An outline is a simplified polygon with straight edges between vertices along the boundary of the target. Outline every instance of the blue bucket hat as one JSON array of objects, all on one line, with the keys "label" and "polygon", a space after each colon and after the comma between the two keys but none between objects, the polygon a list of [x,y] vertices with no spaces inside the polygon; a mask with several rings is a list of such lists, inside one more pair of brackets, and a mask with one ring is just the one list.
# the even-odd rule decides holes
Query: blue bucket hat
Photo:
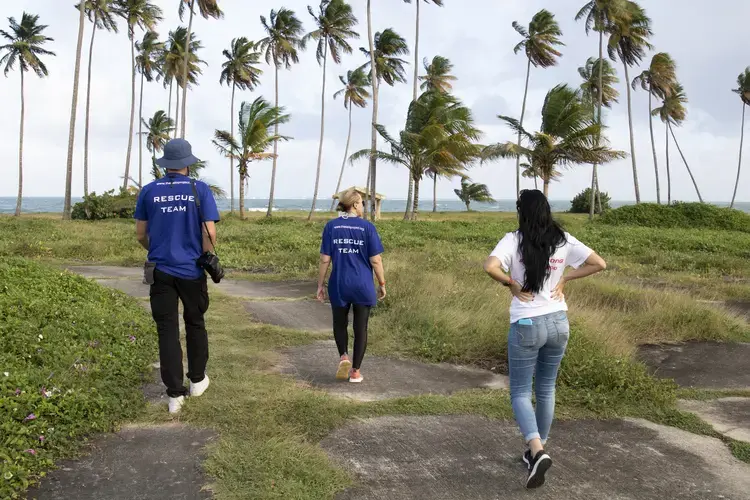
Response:
[{"label": "blue bucket hat", "polygon": [[165,169],[170,170],[181,170],[201,161],[192,154],[192,148],[189,142],[179,138],[171,140],[165,145],[163,157],[156,160],[156,164]]}]

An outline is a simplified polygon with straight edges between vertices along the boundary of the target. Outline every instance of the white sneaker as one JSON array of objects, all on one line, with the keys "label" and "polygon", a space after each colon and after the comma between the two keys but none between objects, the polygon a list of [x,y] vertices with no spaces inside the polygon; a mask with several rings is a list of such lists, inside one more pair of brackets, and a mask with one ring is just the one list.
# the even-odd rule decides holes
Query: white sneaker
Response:
[{"label": "white sneaker", "polygon": [[206,391],[209,386],[210,382],[209,378],[206,374],[201,382],[196,383],[190,382],[190,397],[198,397],[202,395]]},{"label": "white sneaker", "polygon": [[180,396],[178,397],[170,397],[168,405],[170,414],[178,414],[181,410],[184,404],[185,400],[185,396]]}]

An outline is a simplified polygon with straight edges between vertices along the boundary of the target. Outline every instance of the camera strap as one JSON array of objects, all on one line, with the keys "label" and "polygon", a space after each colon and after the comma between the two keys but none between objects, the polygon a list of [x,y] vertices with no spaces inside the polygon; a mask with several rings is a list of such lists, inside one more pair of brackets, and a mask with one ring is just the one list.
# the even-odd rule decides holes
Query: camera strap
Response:
[{"label": "camera strap", "polygon": [[196,205],[198,210],[199,218],[199,226],[202,238],[202,233],[204,226],[210,243],[212,248],[215,255],[217,255],[214,242],[211,237],[208,228],[206,221],[204,220],[203,213],[201,208],[200,197],[196,187],[195,180],[192,178],[190,178],[190,182],[195,199]]}]

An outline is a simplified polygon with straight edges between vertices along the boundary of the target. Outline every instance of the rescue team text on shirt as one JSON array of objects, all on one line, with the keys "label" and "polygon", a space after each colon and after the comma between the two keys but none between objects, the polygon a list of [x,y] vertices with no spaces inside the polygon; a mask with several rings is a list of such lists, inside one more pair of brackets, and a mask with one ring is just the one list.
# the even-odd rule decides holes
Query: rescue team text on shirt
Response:
[{"label": "rescue team text on shirt", "polygon": [[[153,202],[157,204],[164,203],[171,203],[181,201],[187,201],[193,203],[195,202],[195,197],[192,195],[170,195],[166,196],[153,196]],[[187,205],[173,205],[171,206],[167,206],[159,207],[163,213],[182,212],[187,212]]]},{"label": "rescue team text on shirt", "polygon": [[[364,240],[344,239],[334,239],[333,244],[338,246],[339,245],[364,246],[365,243]],[[352,248],[344,247],[342,248],[337,248],[339,253],[348,254],[360,254],[360,248]]]}]

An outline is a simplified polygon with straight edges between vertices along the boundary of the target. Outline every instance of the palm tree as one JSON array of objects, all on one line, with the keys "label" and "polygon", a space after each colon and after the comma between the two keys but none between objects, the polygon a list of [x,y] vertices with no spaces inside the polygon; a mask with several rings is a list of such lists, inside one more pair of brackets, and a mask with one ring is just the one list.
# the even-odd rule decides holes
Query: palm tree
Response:
[{"label": "palm tree", "polygon": [[601,125],[591,116],[589,108],[581,101],[581,91],[572,89],[566,85],[559,85],[551,90],[546,96],[542,110],[542,123],[540,132],[530,133],[520,126],[519,120],[505,116],[500,116],[516,133],[520,131],[522,135],[529,143],[529,147],[519,146],[515,143],[510,142],[488,146],[483,150],[483,161],[520,156],[524,156],[537,172],[543,181],[543,193],[548,197],[550,181],[558,174],[558,167],[568,167],[580,164],[601,164],[627,156],[624,152],[611,150],[604,139],[600,139]]},{"label": "palm tree", "polygon": [[[619,82],[616,72],[607,59],[597,59],[592,57],[588,59],[585,66],[578,69],[579,74],[583,81],[580,86],[582,93],[582,101],[590,106],[592,118],[596,119],[599,91],[599,66],[603,64],[602,71],[602,106],[610,109],[614,103],[618,102],[619,93],[613,86]],[[602,214],[601,200],[601,196],[596,194],[597,207],[598,213]],[[592,184],[598,194],[599,186],[598,177],[592,177]]]},{"label": "palm tree", "polygon": [[[140,89],[139,118],[139,138],[143,135],[142,127],[143,123],[143,102],[144,80],[150,82],[155,78],[159,79],[161,68],[158,63],[161,54],[166,45],[158,40],[158,33],[152,31],[148,31],[141,42],[135,44],[138,52],[136,59],[136,66],[141,75]],[[138,184],[142,186],[142,159],[143,141],[139,139],[139,165]]]},{"label": "palm tree", "polygon": [[740,145],[738,168],[736,181],[731,203],[730,208],[734,207],[735,200],[740,179],[742,160],[742,153],[744,138],[745,107],[750,105],[750,67],[747,67],[744,72],[739,75],[737,80],[738,88],[732,90],[740,96],[742,104],[742,119]]},{"label": "palm tree", "polygon": [[156,25],[162,18],[162,12],[160,8],[152,3],[151,0],[119,0],[117,11],[126,21],[128,28],[128,37],[131,43],[131,108],[129,128],[128,143],[126,158],[125,173],[123,179],[123,189],[127,189],[128,182],[130,178],[130,162],[132,147],[135,112],[136,82],[135,37],[135,28],[138,27],[146,31],[153,31]]},{"label": "palm tree", "polygon": [[647,40],[653,33],[651,29],[651,20],[637,3],[628,0],[626,6],[627,14],[616,18],[610,27],[610,38],[608,46],[609,57],[614,61],[619,57],[624,66],[630,138],[631,156],[636,203],[640,203],[640,192],[636,161],[634,136],[632,120],[631,91],[629,73],[629,67],[636,65],[646,56],[646,50],[654,48]]},{"label": "palm tree", "polygon": [[47,26],[38,24],[39,16],[24,12],[20,24],[13,17],[9,18],[10,31],[0,30],[0,34],[8,43],[0,47],[0,54],[4,53],[0,59],[0,65],[4,66],[3,72],[6,77],[14,68],[17,62],[20,68],[21,90],[21,102],[19,148],[19,183],[15,215],[20,216],[21,212],[23,192],[23,149],[25,108],[24,87],[24,73],[31,69],[38,77],[42,78],[48,75],[48,70],[40,56],[54,56],[54,53],[43,48],[44,43],[55,41],[51,38],[42,35]]},{"label": "palm tree", "polygon": [[[218,19],[223,17],[223,13],[219,7],[217,0],[197,0],[198,7],[201,15],[205,20],[211,17]],[[189,6],[189,19],[185,47],[192,47],[191,38],[192,40],[192,29],[196,0],[180,0],[179,11],[179,17],[183,21],[186,6]],[[186,130],[186,114],[187,84],[183,88],[181,126],[180,137],[184,139]],[[188,59],[183,60],[182,77],[182,81],[188,81],[189,68]]]},{"label": "palm tree", "polygon": [[351,6],[343,0],[321,0],[317,15],[312,7],[308,7],[308,11],[315,21],[317,29],[306,35],[302,41],[303,45],[310,40],[317,41],[316,59],[323,68],[323,77],[321,99],[321,115],[320,136],[317,163],[315,186],[311,209],[307,220],[311,220],[315,211],[318,193],[323,151],[326,86],[326,65],[329,51],[334,62],[339,65],[341,58],[341,52],[352,53],[353,50],[347,40],[360,37],[353,29],[358,22],[352,11]]},{"label": "palm tree", "polygon": [[435,56],[430,63],[426,57],[423,62],[426,74],[418,78],[423,82],[419,88],[424,92],[434,91],[447,93],[453,89],[452,83],[458,79],[451,73],[453,69],[453,65],[449,59],[441,56]]},{"label": "palm tree", "polygon": [[213,143],[220,153],[228,157],[232,155],[238,163],[238,169],[240,177],[240,196],[239,205],[240,217],[244,220],[244,210],[245,188],[248,178],[250,162],[265,160],[273,157],[273,153],[266,152],[273,142],[280,140],[287,140],[287,137],[274,135],[270,132],[279,124],[287,123],[290,117],[283,108],[272,106],[262,96],[251,103],[243,102],[240,107],[239,118],[239,137],[235,138],[229,132],[217,130]]},{"label": "palm tree", "polygon": [[[263,72],[257,65],[260,60],[261,55],[255,43],[243,37],[232,40],[231,49],[222,51],[226,60],[222,66],[223,70],[220,79],[220,84],[232,85],[232,94],[230,108],[230,134],[234,137],[234,120],[235,114],[234,110],[235,92],[238,87],[242,90],[253,90],[260,82],[260,77]],[[230,156],[230,184],[231,212],[234,213],[235,202],[234,195],[234,159]]]},{"label": "palm tree", "polygon": [[[371,149],[366,188],[372,194],[370,197],[370,218],[374,222],[376,211],[376,178],[377,144],[378,132],[377,128],[379,99],[379,89],[378,68],[375,62],[375,49],[372,25],[372,17],[371,0],[367,0],[366,8],[367,12],[368,43],[370,59],[370,79],[372,87],[372,92]],[[365,206],[365,216],[368,210]]]},{"label": "palm tree", "polygon": [[485,184],[473,183],[468,178],[464,177],[461,181],[461,189],[455,189],[454,192],[466,205],[467,211],[471,211],[470,205],[471,201],[483,203],[492,203],[495,201],[492,196],[488,188]]},{"label": "palm tree", "polygon": [[147,131],[141,133],[146,135],[146,146],[148,151],[152,153],[152,174],[156,178],[160,178],[160,170],[156,163],[156,156],[157,152],[161,152],[168,141],[170,140],[171,134],[175,127],[175,122],[162,110],[158,110],[148,122],[142,119],[142,125],[146,125]]},{"label": "palm tree", "polygon": [[79,25],[74,74],[70,123],[69,130],[68,152],[67,157],[65,190],[63,216],[63,220],[70,220],[72,206],[71,199],[73,161],[73,155],[75,135],[75,125],[77,114],[78,95],[79,87],[80,67],[85,21],[85,10],[82,1],[77,7],[79,14]]},{"label": "palm tree", "polygon": [[[414,58],[413,94],[413,101],[416,101],[418,96],[418,82],[421,78],[419,76],[419,52],[420,30],[420,0],[416,0],[415,35]],[[410,207],[413,194],[414,185],[411,177],[409,177],[409,181],[407,203],[407,216],[408,214],[408,207]],[[443,7],[443,0],[424,0],[425,3],[432,3],[440,7]],[[410,4],[412,0],[405,0],[403,1]]]},{"label": "palm tree", "polygon": [[87,85],[84,143],[84,170],[83,174],[84,186],[84,194],[88,196],[88,171],[89,149],[90,110],[91,98],[91,83],[95,36],[98,29],[103,29],[117,33],[118,29],[114,16],[117,14],[117,7],[116,0],[85,0],[84,5],[88,18],[92,23],[92,32],[88,60]]},{"label": "palm tree", "polygon": [[[404,66],[408,64],[405,60],[399,58],[399,56],[408,55],[409,51],[407,42],[393,30],[389,28],[381,32],[376,33],[370,49],[360,48],[363,54],[370,59],[361,67],[365,69],[370,68],[371,78],[375,77],[376,81],[372,82],[373,90],[373,127],[377,126],[379,86],[384,80],[388,85],[393,86],[398,82],[406,83],[406,74]],[[367,185],[372,193],[376,193],[376,165],[377,155],[372,154],[370,158],[370,167],[368,171],[368,178]],[[377,150],[377,128],[373,128],[371,149],[374,154]],[[374,221],[375,213],[375,196],[370,199],[371,217]],[[410,218],[411,207],[407,204],[405,215],[405,219]],[[413,186],[412,180],[409,187]]]},{"label": "palm tree", "polygon": [[[538,180],[541,176],[541,174],[537,168],[533,167],[527,163],[521,163],[522,170],[522,177],[526,178],[530,178],[534,180],[534,188],[538,190]],[[552,172],[552,180],[556,180],[561,174],[557,171]]]},{"label": "palm tree", "polygon": [[[481,149],[476,142],[482,134],[475,126],[471,110],[451,95],[440,93],[426,93],[411,103],[407,117],[405,129],[400,132],[398,139],[391,137],[382,125],[377,125],[378,132],[390,147],[390,152],[376,151],[375,155],[380,159],[389,163],[406,167],[414,181],[413,217],[417,219],[418,211],[420,181],[430,171],[446,177],[463,176],[467,166],[480,157]],[[371,150],[365,149],[353,154],[350,161],[372,156]]]},{"label": "palm tree", "polygon": [[[303,50],[304,46],[301,39],[303,31],[303,26],[293,11],[283,8],[278,11],[272,10],[268,20],[263,16],[259,17],[268,37],[259,41],[259,47],[265,54],[265,59],[268,64],[273,63],[275,71],[275,107],[279,109],[279,69],[283,66],[287,69],[291,68],[292,63],[299,63],[298,50]],[[271,217],[274,203],[276,171],[277,167],[279,130],[277,122],[274,126],[274,141],[272,172],[270,190],[267,213],[267,217]]]},{"label": "palm tree", "polygon": [[656,182],[657,203],[661,204],[661,192],[656,149],[653,128],[652,101],[653,97],[663,99],[676,82],[676,65],[668,53],[658,53],[652,57],[649,69],[645,70],[633,80],[632,85],[634,89],[639,85],[649,94],[649,121]]},{"label": "palm tree", "polygon": [[[353,105],[362,108],[367,107],[367,100],[372,96],[367,88],[370,84],[369,77],[361,67],[356,69],[348,71],[347,76],[340,76],[340,81],[345,86],[334,94],[334,99],[342,95],[344,96],[344,107],[349,111],[348,132],[345,150],[344,158],[335,191],[335,193],[339,193],[341,188],[342,181],[350,144],[352,128],[352,113]],[[334,210],[336,202],[335,199],[331,206],[330,211]]]},{"label": "palm tree", "polygon": [[[599,44],[598,59],[603,60],[604,35],[610,28],[613,22],[624,14],[626,0],[589,0],[577,14],[575,18],[577,21],[585,18],[585,30],[588,35],[592,29],[599,33]],[[592,180],[589,218],[593,219],[595,203],[596,184],[598,184],[597,165],[595,162],[592,166]],[[603,64],[599,69],[599,92],[596,119],[599,125],[602,125],[602,115],[603,95],[602,91],[603,87]]]},{"label": "palm tree", "polygon": [[[187,85],[193,85],[197,83],[198,76],[202,74],[201,64],[206,65],[205,61],[201,60],[196,53],[203,48],[201,41],[195,37],[191,37],[189,54],[185,50],[187,39],[187,28],[181,26],[171,32],[160,62],[161,72],[165,80],[175,81],[177,85],[175,113],[175,124],[179,124],[180,108],[180,89],[185,86],[182,75],[185,62],[187,59],[189,68],[187,81]],[[179,132],[176,125],[174,133],[175,138]],[[170,105],[171,103],[171,90],[170,92]]]},{"label": "palm tree", "polygon": [[[512,23],[513,28],[523,37],[522,41],[515,46],[514,50],[516,54],[524,49],[528,60],[527,65],[526,80],[520,121],[519,125],[523,127],[530,75],[531,66],[546,68],[555,66],[558,58],[563,55],[554,47],[565,45],[560,39],[562,32],[553,14],[544,8],[533,17],[528,29],[522,26],[517,21]],[[521,172],[520,165],[521,159],[519,155],[516,159],[516,185],[517,197],[520,197],[520,186]],[[518,146],[521,147],[521,132],[518,136]]]},{"label": "palm tree", "polygon": [[675,83],[663,100],[662,106],[653,110],[652,115],[659,116],[666,126],[666,143],[668,191],[668,203],[671,204],[671,178],[669,166],[669,136],[671,135],[676,145],[694,186],[700,202],[703,202],[699,189],[691,170],[680,147],[673,130],[672,125],[680,126],[687,117],[687,111],[684,105],[688,102],[684,89],[680,83]]}]

